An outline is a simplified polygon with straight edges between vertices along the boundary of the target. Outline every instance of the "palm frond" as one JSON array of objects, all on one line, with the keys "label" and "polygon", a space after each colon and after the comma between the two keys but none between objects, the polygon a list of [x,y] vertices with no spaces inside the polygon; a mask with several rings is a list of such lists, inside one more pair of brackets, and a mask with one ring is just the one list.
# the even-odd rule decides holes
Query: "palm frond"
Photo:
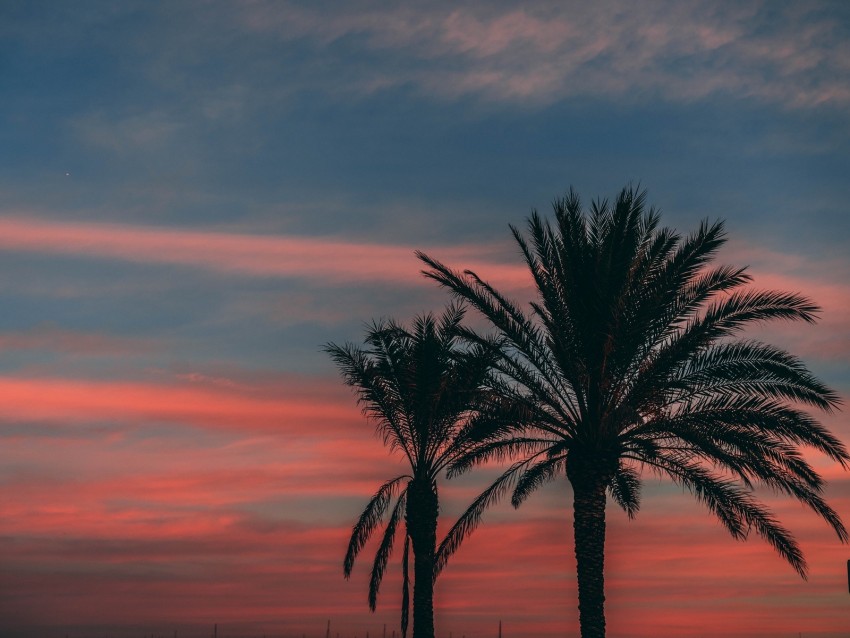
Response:
[{"label": "palm frond", "polygon": [[773,514],[756,500],[752,493],[730,480],[724,480],[711,474],[708,470],[696,463],[678,459],[669,455],[660,455],[651,461],[646,461],[668,474],[674,481],[683,485],[716,516],[736,540],[745,540],[750,529],[754,528],[764,540],[774,548],[795,570],[802,578],[807,579],[807,566],[801,550],[789,531],[781,526]]},{"label": "palm frond", "polygon": [[368,603],[371,610],[375,611],[381,582],[385,573],[387,564],[392,551],[399,521],[403,518],[406,505],[407,493],[406,489],[399,496],[385,529],[383,537],[374,560],[370,578]]},{"label": "palm frond", "polygon": [[529,461],[520,461],[512,465],[473,501],[455,523],[440,544],[435,555],[435,578],[443,570],[449,559],[457,550],[465,538],[469,536],[478,526],[485,510],[492,505],[498,502],[515,481],[518,471],[526,465]]},{"label": "palm frond", "polygon": [[[393,370],[388,362],[386,348],[383,352],[374,350],[367,352],[351,344],[341,346],[331,343],[324,348],[340,369],[346,384],[355,389],[358,401],[366,417],[375,423],[385,442],[395,449],[400,449],[412,464],[415,457],[415,452],[408,441],[405,407],[403,397],[387,378],[387,370]],[[367,337],[367,341],[381,343],[381,335],[385,328],[375,325]]]},{"label": "palm frond", "polygon": [[523,471],[518,479],[511,498],[511,503],[514,508],[518,508],[532,492],[542,485],[556,477],[559,473],[563,473],[566,463],[566,454],[563,454],[547,458],[527,468]]},{"label": "palm frond", "polygon": [[674,414],[658,422],[650,421],[632,430],[637,433],[656,428],[658,423],[664,423],[676,428],[691,428],[734,427],[740,430],[764,433],[777,437],[782,441],[795,445],[809,445],[846,467],[850,464],[850,455],[842,442],[807,413],[775,400],[756,397],[744,397],[715,395],[690,404],[680,405]]},{"label": "palm frond", "polygon": [[369,502],[354,527],[344,561],[344,575],[346,579],[350,577],[356,557],[362,549],[386,512],[393,497],[398,490],[399,484],[402,480],[412,478],[408,475],[402,475],[386,482],[381,486]]},{"label": "palm frond", "polygon": [[[572,393],[563,391],[556,386],[552,387],[553,380],[558,380],[557,365],[539,330],[519,308],[471,271],[456,272],[418,250],[417,257],[432,269],[421,271],[427,277],[435,281],[466,301],[489,319],[499,331],[501,335],[522,360],[513,359],[506,363],[505,373],[510,374],[513,369],[526,370],[521,376],[529,379],[528,366],[535,370],[529,374],[535,378],[534,384],[549,388],[540,394],[544,396],[554,394],[560,397],[559,403],[569,404],[572,400]],[[569,408],[575,411],[575,406]]]},{"label": "palm frond", "polygon": [[641,486],[639,474],[635,468],[625,464],[623,460],[621,460],[609,486],[609,491],[612,497],[626,512],[630,519],[634,519],[640,506],[640,490]]},{"label": "palm frond", "polygon": [[840,397],[812,374],[798,358],[776,347],[754,341],[739,341],[715,345],[692,358],[670,382],[671,387],[678,391],[671,396],[671,401],[689,400],[714,394],[748,395],[766,398],[780,398],[799,403],[805,403],[829,412],[836,408],[841,402]]},{"label": "palm frond", "polygon": [[533,455],[549,449],[553,446],[553,441],[549,439],[522,437],[516,437],[508,439],[501,438],[477,444],[455,458],[447,469],[447,478],[453,478],[469,471],[472,467],[492,461],[503,462],[521,455]]}]

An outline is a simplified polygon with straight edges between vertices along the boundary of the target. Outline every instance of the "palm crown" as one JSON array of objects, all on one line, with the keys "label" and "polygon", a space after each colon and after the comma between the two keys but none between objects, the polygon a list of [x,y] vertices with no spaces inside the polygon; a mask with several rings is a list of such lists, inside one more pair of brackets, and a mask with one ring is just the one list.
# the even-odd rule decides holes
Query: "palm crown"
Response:
[{"label": "palm crown", "polygon": [[349,578],[355,559],[395,501],[373,564],[369,589],[369,606],[374,611],[379,589],[400,523],[404,523],[402,630],[406,634],[409,609],[408,562],[412,543],[415,562],[414,615],[414,636],[433,636],[432,588],[436,575],[434,560],[439,505],[436,482],[439,475],[449,464],[459,459],[465,448],[455,435],[480,405],[484,381],[489,372],[492,358],[481,346],[465,347],[457,339],[458,327],[465,313],[460,306],[450,305],[439,319],[430,314],[416,318],[410,331],[393,321],[376,322],[368,330],[365,349],[349,344],[342,347],[330,343],[325,349],[339,367],[346,383],[355,388],[365,415],[376,424],[385,444],[402,453],[410,466],[410,472],[385,482],[370,500],[353,529],[344,563],[344,575]]},{"label": "palm crown", "polygon": [[801,446],[812,446],[845,466],[850,458],[841,442],[795,404],[831,411],[839,402],[837,395],[812,375],[798,358],[774,346],[737,337],[746,325],[774,319],[813,321],[819,308],[801,295],[750,289],[745,269],[708,264],[724,240],[723,222],[703,222],[696,232],[685,238],[659,224],[658,212],[645,209],[645,193],[625,188],[613,203],[595,201],[586,214],[574,191],[554,203],[555,225],[533,212],[527,223],[527,235],[510,227],[538,291],[529,316],[472,271],[458,272],[421,253],[420,257],[430,268],[423,273],[478,309],[496,330],[489,338],[464,329],[466,339],[497,352],[492,401],[467,427],[462,435],[476,445],[453,462],[451,472],[460,472],[488,459],[514,459],[514,463],[475,501],[448,534],[439,551],[441,566],[478,523],[485,508],[510,489],[516,507],[540,484],[565,473],[572,486],[582,636],[604,636],[603,591],[604,506],[607,493],[633,517],[640,505],[640,471],[647,467],[687,487],[740,540],[753,528],[805,578],[806,564],[796,541],[752,492],[758,482],[800,500],[828,522],[844,542],[848,539],[844,525],[822,497],[823,481],[801,453]]}]

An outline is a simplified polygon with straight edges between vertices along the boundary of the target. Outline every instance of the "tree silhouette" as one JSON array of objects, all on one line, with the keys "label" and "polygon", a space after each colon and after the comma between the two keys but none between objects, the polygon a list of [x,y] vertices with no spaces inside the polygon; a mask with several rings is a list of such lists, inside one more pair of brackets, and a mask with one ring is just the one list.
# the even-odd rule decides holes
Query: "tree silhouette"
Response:
[{"label": "tree silhouette", "polygon": [[431,314],[415,318],[410,331],[392,321],[376,322],[368,330],[365,349],[349,344],[341,347],[331,343],[325,348],[339,368],[346,383],[355,389],[365,415],[376,424],[385,444],[402,453],[410,466],[410,472],[385,482],[370,500],[354,527],[344,562],[344,577],[350,577],[355,559],[388,511],[390,515],[372,567],[369,589],[369,606],[374,612],[380,586],[399,526],[404,523],[402,615],[402,635],[406,635],[409,611],[409,558],[411,547],[414,555],[413,638],[434,638],[433,589],[437,574],[435,567],[436,533],[439,511],[437,480],[439,474],[465,450],[456,435],[480,404],[485,380],[491,365],[491,351],[478,346],[463,347],[456,336],[465,311],[460,306],[450,305],[438,320]]},{"label": "tree silhouette", "polygon": [[745,269],[708,264],[725,239],[723,222],[704,223],[686,239],[660,224],[656,210],[645,211],[645,193],[626,187],[613,202],[595,201],[586,213],[574,190],[554,202],[555,224],[533,212],[527,222],[527,235],[511,227],[537,290],[529,315],[471,271],[458,272],[419,252],[419,257],[431,268],[423,273],[478,309],[495,328],[495,337],[485,338],[467,329],[464,333],[469,342],[497,350],[495,397],[462,433],[477,445],[452,463],[450,475],[490,459],[514,459],[514,463],[476,499],[450,531],[438,551],[438,565],[443,566],[462,539],[477,527],[484,509],[511,489],[515,508],[538,486],[564,473],[572,488],[581,637],[596,638],[605,636],[604,583],[605,503],[608,494],[633,518],[639,507],[641,469],[673,478],[706,505],[736,539],[744,539],[753,528],[805,579],[807,566],[794,538],[753,494],[758,483],[798,499],[827,521],[845,543],[849,537],[840,519],[822,498],[823,480],[801,454],[801,446],[812,446],[846,467],[850,458],[842,443],[797,404],[830,411],[840,402],[837,395],[811,374],[799,359],[772,345],[736,337],[746,325],[775,319],[813,322],[819,308],[802,295],[750,289]]}]

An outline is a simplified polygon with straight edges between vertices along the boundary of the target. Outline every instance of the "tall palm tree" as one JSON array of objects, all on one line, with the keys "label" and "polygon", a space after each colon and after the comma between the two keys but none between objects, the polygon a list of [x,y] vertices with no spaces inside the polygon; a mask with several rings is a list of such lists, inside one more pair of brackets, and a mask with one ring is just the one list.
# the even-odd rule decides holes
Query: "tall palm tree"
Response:
[{"label": "tall palm tree", "polygon": [[396,499],[373,563],[369,588],[369,607],[375,611],[378,592],[400,523],[404,521],[403,579],[401,633],[406,636],[409,612],[409,558],[411,545],[414,557],[413,638],[434,638],[433,589],[437,574],[434,566],[439,508],[437,477],[448,465],[459,458],[465,447],[455,436],[479,405],[491,358],[480,346],[463,347],[456,336],[465,311],[459,306],[451,304],[439,319],[430,314],[415,318],[411,331],[392,321],[375,322],[368,331],[365,341],[367,347],[327,345],[326,350],[339,367],[346,383],[355,389],[365,415],[376,424],[385,444],[404,455],[411,472],[386,481],[370,500],[353,529],[344,563],[344,576],[350,577],[355,559]]},{"label": "tall palm tree", "polygon": [[708,265],[724,238],[723,222],[704,223],[686,239],[660,224],[656,210],[645,210],[645,193],[627,187],[613,202],[595,201],[586,214],[575,191],[554,202],[555,224],[533,212],[527,222],[527,235],[510,227],[537,289],[529,315],[471,271],[458,272],[419,252],[429,269],[423,273],[478,309],[495,328],[495,337],[484,338],[466,329],[465,336],[473,343],[498,348],[495,401],[469,424],[465,434],[478,445],[453,463],[452,473],[492,458],[514,458],[514,464],[469,507],[438,549],[438,565],[443,565],[460,541],[477,526],[485,508],[511,489],[515,508],[542,483],[564,474],[572,488],[580,625],[583,638],[605,636],[604,581],[605,504],[608,494],[633,518],[640,505],[640,470],[649,469],[684,486],[721,521],[735,539],[745,539],[752,527],[805,579],[806,563],[794,538],[755,496],[752,487],[759,483],[798,499],[827,521],[845,543],[849,537],[840,519],[822,498],[823,481],[801,454],[801,446],[812,446],[846,467],[850,458],[843,444],[797,404],[830,411],[840,402],[837,395],[809,372],[799,359],[774,346],[737,337],[744,326],[775,319],[813,321],[819,309],[802,295],[750,289],[744,268]]}]

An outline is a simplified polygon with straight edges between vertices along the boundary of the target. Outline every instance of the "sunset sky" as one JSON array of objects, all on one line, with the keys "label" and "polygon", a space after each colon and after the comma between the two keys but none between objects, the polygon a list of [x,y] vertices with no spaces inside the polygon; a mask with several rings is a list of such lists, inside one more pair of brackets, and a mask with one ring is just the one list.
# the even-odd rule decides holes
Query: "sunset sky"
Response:
[{"label": "sunset sky", "polygon": [[[844,411],[822,417],[836,435],[850,444],[850,2],[355,2],[0,0],[0,635],[11,638],[168,635],[248,634],[323,637],[328,619],[341,638],[389,635],[399,625],[401,554],[394,557],[374,615],[366,607],[372,544],[346,582],[341,565],[352,525],[375,488],[402,467],[363,419],[322,345],[362,340],[367,321],[440,310],[450,297],[420,275],[417,248],[455,267],[470,267],[524,304],[533,296],[508,229],[536,208],[543,214],[572,185],[588,201],[639,181],[667,224],[687,234],[703,219],[725,218],[729,237],[720,260],[750,267],[757,287],[804,292],[824,308],[818,325],[769,325],[755,334],[799,354],[845,401]],[[686,491],[647,475],[642,509],[634,521],[610,506],[606,566],[609,638],[846,637],[850,632],[849,551],[821,519],[791,500],[765,497],[800,542],[810,565],[807,582],[756,536],[738,543]],[[450,563],[436,585],[436,624],[439,637],[495,637],[501,619],[505,638],[578,636],[569,490],[562,478],[533,495],[518,511],[506,503],[494,508]],[[440,485],[443,531],[493,476],[492,468]],[[828,500],[850,525],[850,474],[812,451],[810,459],[829,481]]]}]

